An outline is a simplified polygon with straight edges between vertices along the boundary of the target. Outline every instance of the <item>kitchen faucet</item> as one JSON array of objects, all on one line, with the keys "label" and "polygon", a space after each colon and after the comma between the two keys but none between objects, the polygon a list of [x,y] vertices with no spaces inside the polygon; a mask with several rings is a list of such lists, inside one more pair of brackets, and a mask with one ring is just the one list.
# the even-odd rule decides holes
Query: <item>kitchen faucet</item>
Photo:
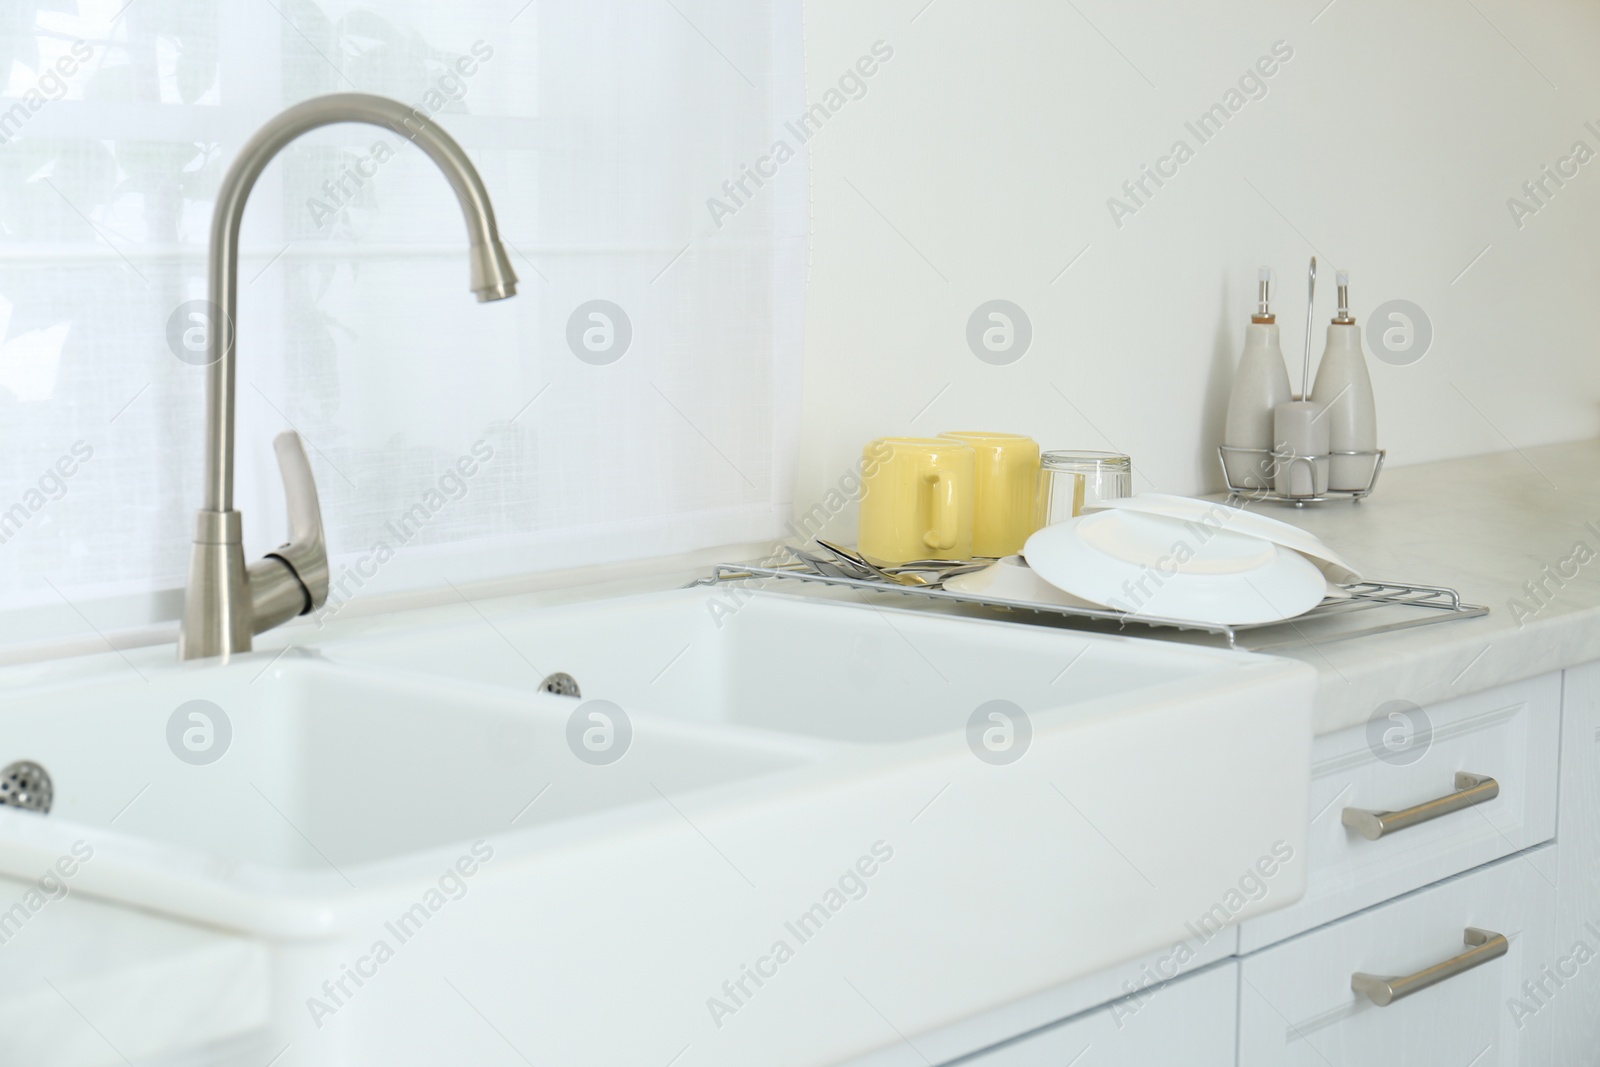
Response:
[{"label": "kitchen faucet", "polygon": [[469,231],[472,289],[481,303],[515,296],[516,278],[498,235],[491,202],[479,175],[461,147],[425,113],[388,98],[359,92],[316,97],[287,109],[260,128],[244,146],[222,181],[213,213],[208,272],[210,327],[207,332],[205,495],[197,520],[179,641],[179,658],[184,660],[250,651],[253,636],[322,606],[329,593],[329,567],[316,487],[300,435],[284,431],[274,442],[288,504],[291,540],[252,565],[245,564],[240,513],[233,509],[238,242],[244,208],[252,188],[267,164],[290,142],[312,129],[339,122],[361,122],[390,128],[418,145],[440,168],[456,194]]}]

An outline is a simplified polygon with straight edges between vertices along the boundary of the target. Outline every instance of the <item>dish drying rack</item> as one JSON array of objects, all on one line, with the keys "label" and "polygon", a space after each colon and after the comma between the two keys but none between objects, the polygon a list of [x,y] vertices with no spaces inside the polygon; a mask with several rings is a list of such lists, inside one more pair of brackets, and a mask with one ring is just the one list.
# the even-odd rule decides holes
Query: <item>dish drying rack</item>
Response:
[{"label": "dish drying rack", "polygon": [[[902,585],[885,579],[845,577],[821,573],[804,561],[774,565],[724,563],[715,565],[710,575],[690,583],[690,588],[746,581],[794,581],[855,590],[861,593],[893,593],[1004,612],[1023,612],[1125,627],[1203,632],[1223,639],[1227,647],[1261,651],[1306,643],[1318,644],[1393,632],[1432,624],[1476,618],[1490,614],[1487,606],[1464,603],[1456,589],[1407,583],[1368,581],[1342,586],[1348,597],[1329,597],[1299,617],[1275,622],[1236,625],[1203,623],[1116,610],[994,598],[942,589],[938,584]],[[1319,632],[1314,642],[1301,627],[1309,625],[1321,630],[1321,622],[1386,607],[1405,616],[1350,629]],[[1244,634],[1265,638],[1244,642]]]},{"label": "dish drying rack", "polygon": [[[1358,501],[1372,494],[1386,457],[1386,450],[1338,450],[1312,456],[1269,450],[1220,445],[1217,453],[1230,498],[1287,503],[1300,507],[1310,503],[1319,503],[1338,496]],[[1298,496],[1280,493],[1273,488],[1257,488],[1235,485],[1229,474],[1227,462],[1229,457],[1239,455],[1261,457],[1256,469],[1263,471],[1274,471],[1278,465],[1302,463],[1307,466],[1310,478],[1314,481],[1316,460],[1330,460],[1335,456],[1372,458],[1372,472],[1364,488],[1353,490],[1329,489],[1320,494]]]}]

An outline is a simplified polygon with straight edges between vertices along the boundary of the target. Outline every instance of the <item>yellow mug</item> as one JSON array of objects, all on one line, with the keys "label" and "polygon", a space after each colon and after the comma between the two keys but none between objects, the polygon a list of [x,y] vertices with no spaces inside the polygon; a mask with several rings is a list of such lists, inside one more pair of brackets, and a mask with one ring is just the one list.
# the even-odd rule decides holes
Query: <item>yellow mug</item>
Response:
[{"label": "yellow mug", "polygon": [[1020,552],[1028,537],[1042,525],[1039,491],[1040,465],[1040,447],[1033,439],[1021,434],[977,432],[949,432],[939,436],[964,441],[975,450],[975,511],[973,533],[973,552],[976,556],[997,558]]},{"label": "yellow mug", "polygon": [[863,482],[857,547],[863,554],[886,562],[899,563],[921,558],[970,559],[973,551],[975,452],[967,443],[951,439],[903,437],[888,437],[873,441],[864,449]]}]

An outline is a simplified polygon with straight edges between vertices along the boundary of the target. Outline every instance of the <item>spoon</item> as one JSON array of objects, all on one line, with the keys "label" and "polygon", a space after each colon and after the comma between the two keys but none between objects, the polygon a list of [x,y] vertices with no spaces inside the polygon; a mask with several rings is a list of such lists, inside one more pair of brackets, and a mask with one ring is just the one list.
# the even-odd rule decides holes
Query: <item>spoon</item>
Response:
[{"label": "spoon", "polygon": [[838,562],[826,559],[792,545],[785,545],[784,548],[792,555],[825,577],[844,578],[858,580],[871,577],[873,573],[860,566],[847,560],[850,569],[839,566]]},{"label": "spoon", "polygon": [[844,548],[831,542],[818,538],[817,543],[825,549],[846,562],[865,568],[883,579],[902,585],[922,586],[934,584],[917,573],[898,573],[891,571],[856,552]]}]

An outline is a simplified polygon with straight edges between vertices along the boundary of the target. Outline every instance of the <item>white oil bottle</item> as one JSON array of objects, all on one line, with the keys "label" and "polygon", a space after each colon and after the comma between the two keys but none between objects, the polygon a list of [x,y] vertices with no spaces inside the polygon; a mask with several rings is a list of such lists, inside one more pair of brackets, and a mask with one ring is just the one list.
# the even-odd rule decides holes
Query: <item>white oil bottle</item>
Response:
[{"label": "white oil bottle", "polygon": [[1326,408],[1324,418],[1329,424],[1330,457],[1329,490],[1364,491],[1370,485],[1375,467],[1376,455],[1340,455],[1341,451],[1375,453],[1377,446],[1376,414],[1374,393],[1365,361],[1360,330],[1349,311],[1348,272],[1338,271],[1338,312],[1328,328],[1326,346],[1318,367],[1311,397]]},{"label": "white oil bottle", "polygon": [[1270,308],[1271,271],[1264,266],[1259,273],[1258,308],[1246,330],[1246,336],[1227,410],[1223,442],[1228,448],[1253,451],[1224,451],[1224,464],[1229,484],[1237,488],[1264,489],[1271,487],[1273,461],[1268,453],[1274,446],[1274,408],[1292,398],[1275,317]]}]

